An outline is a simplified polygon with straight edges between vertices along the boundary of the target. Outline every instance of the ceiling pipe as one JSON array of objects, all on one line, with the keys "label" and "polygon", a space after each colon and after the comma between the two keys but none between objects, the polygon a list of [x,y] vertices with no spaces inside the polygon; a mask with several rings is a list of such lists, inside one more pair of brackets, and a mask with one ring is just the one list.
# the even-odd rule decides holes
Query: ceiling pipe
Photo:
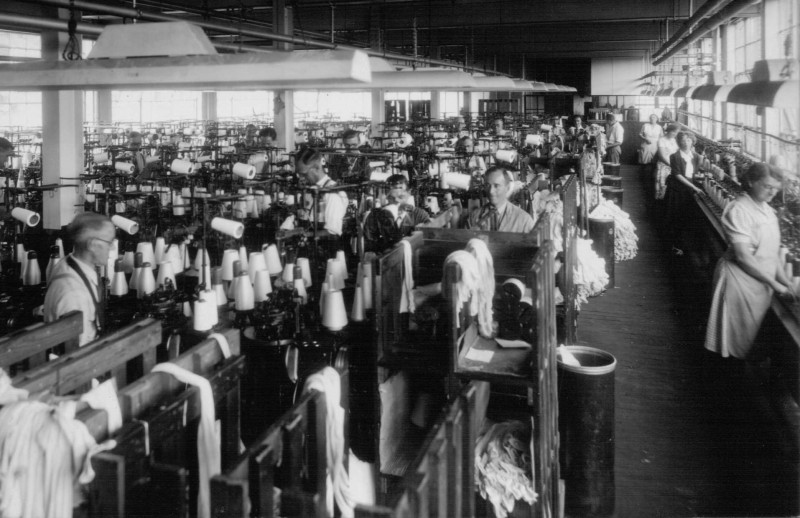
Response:
[{"label": "ceiling pipe", "polygon": [[[0,13],[0,24],[6,24],[10,26],[43,30],[56,30],[62,32],[68,32],[68,20],[40,18],[6,13]],[[271,52],[271,49],[266,49],[256,46],[242,45],[212,41],[212,45],[219,49],[235,51],[262,52]],[[98,36],[103,32],[104,26],[83,23],[79,22],[76,27],[76,33],[91,36]]]},{"label": "ceiling pipe", "polygon": [[[672,36],[669,40],[660,47],[653,55],[654,59],[659,59],[662,55],[670,50],[699,23],[705,18],[717,11],[724,6],[733,0],[707,0]],[[668,18],[667,23],[670,23]]]},{"label": "ceiling pipe", "polygon": [[716,14],[708,18],[694,30],[669,51],[653,61],[654,66],[659,65],[677,53],[701,38],[708,33],[732,18],[741,11],[750,6],[760,2],[760,0],[733,0]]},{"label": "ceiling pipe", "polygon": [[[458,63],[410,56],[396,53],[376,51],[372,49],[340,44],[336,44],[319,40],[302,38],[265,31],[237,28],[225,25],[201,21],[188,21],[202,28],[227,34],[234,34],[261,39],[313,46],[317,48],[343,50],[358,50],[366,53],[371,56],[394,60],[411,61],[423,64],[456,68],[461,68],[472,71],[482,71],[475,67],[465,67]],[[73,8],[82,11],[98,12],[133,19],[164,22],[187,21],[182,18],[134,9],[100,4],[83,0],[28,0],[33,3],[56,6],[65,9]],[[233,46],[238,48],[238,44]]]}]

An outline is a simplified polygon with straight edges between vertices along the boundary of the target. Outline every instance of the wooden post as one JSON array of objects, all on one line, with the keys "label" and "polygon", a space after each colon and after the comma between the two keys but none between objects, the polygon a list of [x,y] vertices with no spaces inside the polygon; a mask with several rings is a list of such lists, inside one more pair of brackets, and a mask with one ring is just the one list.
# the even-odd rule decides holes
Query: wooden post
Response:
[{"label": "wooden post", "polygon": [[[45,90],[42,94],[42,124],[43,128],[42,169],[42,184],[80,183],[75,180],[61,181],[62,177],[77,178],[83,170],[84,163],[83,146],[83,91]],[[70,222],[77,213],[83,211],[83,199],[77,187],[68,187],[45,192],[43,206],[43,228],[48,229],[59,229]],[[42,58],[48,61],[59,61],[63,50],[68,40],[68,34],[55,31],[42,31]],[[58,9],[58,17],[64,20],[69,18],[68,10]],[[54,14],[52,9],[42,8],[42,15],[47,16]]]}]

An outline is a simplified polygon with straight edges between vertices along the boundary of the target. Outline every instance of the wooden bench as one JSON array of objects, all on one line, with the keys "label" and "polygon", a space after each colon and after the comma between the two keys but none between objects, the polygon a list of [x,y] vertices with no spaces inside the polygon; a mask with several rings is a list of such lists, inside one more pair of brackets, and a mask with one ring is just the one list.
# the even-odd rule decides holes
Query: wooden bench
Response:
[{"label": "wooden bench", "polygon": [[63,352],[69,353],[77,349],[80,335],[83,331],[82,312],[76,311],[67,314],[55,322],[34,324],[0,337],[0,368],[4,369],[12,378],[16,373],[34,368],[46,362],[49,350],[63,346]]}]

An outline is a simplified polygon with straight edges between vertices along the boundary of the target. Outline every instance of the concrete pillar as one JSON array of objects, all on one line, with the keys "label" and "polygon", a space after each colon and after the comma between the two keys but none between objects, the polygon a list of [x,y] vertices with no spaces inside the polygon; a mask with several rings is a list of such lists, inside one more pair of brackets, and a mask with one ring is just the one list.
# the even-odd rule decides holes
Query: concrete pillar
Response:
[{"label": "concrete pillar", "polygon": [[462,103],[461,110],[461,115],[465,117],[465,120],[471,114],[472,110],[472,101],[473,93],[468,91],[463,93]]},{"label": "concrete pillar", "polygon": [[[83,92],[76,90],[45,90],[42,94],[42,122],[43,128],[42,167],[42,184],[78,183],[75,179],[82,173],[84,164],[83,143]],[[83,198],[79,193],[79,188],[69,188],[57,189],[43,193],[43,229],[59,229],[70,222],[77,213],[83,211]],[[57,61],[61,59],[61,53],[68,39],[68,34],[54,31],[42,31],[42,58],[49,61]],[[68,10],[58,9],[58,17],[65,21],[69,19]],[[52,9],[48,9],[44,16],[53,17],[54,13]],[[63,182],[62,177],[72,178]]]},{"label": "concrete pillar", "polygon": [[218,119],[217,108],[217,92],[213,91],[208,92],[202,92],[201,103],[201,107],[202,119],[206,121],[215,121]]},{"label": "concrete pillar", "polygon": [[430,91],[431,105],[431,112],[430,116],[432,120],[438,120],[442,118],[442,106],[441,91],[437,90]]},{"label": "concrete pillar", "polygon": [[380,136],[383,128],[383,123],[385,123],[385,92],[381,90],[373,90],[371,93],[371,134],[370,137]]},{"label": "concrete pillar", "polygon": [[112,90],[99,90],[97,93],[97,121],[102,124],[109,124],[113,123],[112,102]]},{"label": "concrete pillar", "polygon": [[[273,99],[275,128],[277,135],[276,146],[285,148],[289,152],[294,151],[295,146],[294,121],[293,114],[294,110],[293,91],[287,90],[275,90]],[[273,28],[278,34],[293,35],[293,8],[287,5],[286,0],[273,0]],[[282,42],[273,42],[275,49],[289,51],[293,49],[293,44]]]},{"label": "concrete pillar", "polygon": [[[730,42],[728,36],[728,28],[727,24],[721,24],[718,29],[720,35],[719,42],[720,40],[719,51],[720,61],[719,61],[721,70],[726,71],[731,71],[728,55],[729,46]],[[719,120],[722,120],[721,129],[721,135],[718,137],[722,140],[728,139],[728,128],[727,124],[728,118],[728,106],[726,102],[721,102],[719,105],[720,115]]]}]

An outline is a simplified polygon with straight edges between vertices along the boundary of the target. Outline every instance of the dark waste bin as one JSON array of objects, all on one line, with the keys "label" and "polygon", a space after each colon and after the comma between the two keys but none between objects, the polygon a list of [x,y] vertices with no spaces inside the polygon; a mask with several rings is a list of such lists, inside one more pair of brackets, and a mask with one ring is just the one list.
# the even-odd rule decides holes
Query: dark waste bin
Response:
[{"label": "dark waste bin", "polygon": [[580,366],[565,365],[559,358],[558,365],[558,384],[560,451],[561,472],[565,482],[565,509],[567,514],[575,516],[608,516],[613,513],[615,504],[614,460],[615,450],[614,427],[614,375],[616,360],[612,354],[595,348],[583,346],[568,346],[569,351],[580,361]]}]

